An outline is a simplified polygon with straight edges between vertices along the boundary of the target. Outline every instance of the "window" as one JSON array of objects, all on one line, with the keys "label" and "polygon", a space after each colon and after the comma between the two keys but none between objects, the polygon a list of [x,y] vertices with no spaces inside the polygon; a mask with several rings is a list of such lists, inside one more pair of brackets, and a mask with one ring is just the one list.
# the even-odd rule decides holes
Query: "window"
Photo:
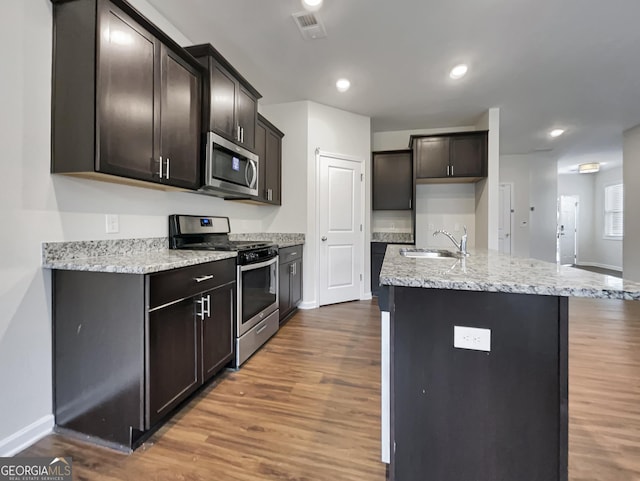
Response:
[{"label": "window", "polygon": [[623,238],[623,184],[616,184],[605,187],[605,206],[604,229],[604,233],[605,237],[619,238]]}]

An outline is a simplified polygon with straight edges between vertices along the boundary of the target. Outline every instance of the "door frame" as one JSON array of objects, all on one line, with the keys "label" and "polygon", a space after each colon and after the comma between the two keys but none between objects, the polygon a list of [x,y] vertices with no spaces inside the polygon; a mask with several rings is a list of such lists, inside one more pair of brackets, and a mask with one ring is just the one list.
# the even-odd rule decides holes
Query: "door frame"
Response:
[{"label": "door frame", "polygon": [[[361,173],[364,177],[361,181],[360,197],[361,203],[360,212],[362,229],[358,238],[361,249],[361,268],[362,268],[359,293],[360,300],[365,300],[364,281],[366,264],[365,233],[366,229],[365,220],[366,208],[365,204],[366,196],[364,178],[366,175],[366,163],[364,159],[351,155],[325,151],[318,147],[315,151],[315,174],[316,178],[315,193],[315,234],[318,238],[320,234],[320,196],[321,168],[320,161],[321,157],[327,157],[335,159],[355,162],[360,164]],[[314,294],[316,307],[320,307],[320,264],[321,250],[319,242],[314,261],[315,269],[315,289]]]},{"label": "door frame", "polygon": [[[499,196],[498,200],[500,200],[500,187],[504,185],[509,185],[510,203],[509,230],[510,255],[513,255],[514,244],[513,240],[514,230],[514,225],[513,221],[514,215],[514,182],[500,182],[498,194]],[[500,202],[498,202],[499,206],[500,209]]]}]

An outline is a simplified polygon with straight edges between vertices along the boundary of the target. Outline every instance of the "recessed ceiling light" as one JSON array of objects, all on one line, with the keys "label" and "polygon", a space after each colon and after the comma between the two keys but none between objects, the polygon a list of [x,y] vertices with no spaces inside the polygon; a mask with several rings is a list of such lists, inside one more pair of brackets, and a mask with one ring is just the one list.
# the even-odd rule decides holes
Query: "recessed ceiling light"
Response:
[{"label": "recessed ceiling light", "polygon": [[561,136],[565,131],[564,129],[554,129],[549,132],[549,135],[554,138],[557,137]]},{"label": "recessed ceiling light", "polygon": [[345,92],[349,89],[351,84],[349,80],[345,78],[340,78],[342,79],[337,80],[336,85],[337,90],[340,92]]},{"label": "recessed ceiling light", "polygon": [[450,78],[455,79],[459,79],[465,76],[468,71],[468,66],[465,64],[461,64],[456,66],[450,71]]},{"label": "recessed ceiling light", "polygon": [[323,1],[324,0],[301,0],[302,4],[302,5],[306,10],[311,11],[315,11],[319,10],[322,5]]},{"label": "recessed ceiling light", "polygon": [[591,173],[595,173],[599,171],[600,169],[600,164],[596,162],[592,163],[584,163],[579,165],[578,168],[578,172],[582,174]]}]

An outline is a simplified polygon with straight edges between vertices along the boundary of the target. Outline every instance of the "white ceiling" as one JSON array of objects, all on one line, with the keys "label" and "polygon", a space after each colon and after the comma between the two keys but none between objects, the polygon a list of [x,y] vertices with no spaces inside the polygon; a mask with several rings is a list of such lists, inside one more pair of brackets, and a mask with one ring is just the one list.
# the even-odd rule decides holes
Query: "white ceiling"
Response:
[{"label": "white ceiling", "polygon": [[[303,40],[290,14],[303,10],[299,0],[148,0],[195,43],[211,42],[263,95],[262,104],[311,100],[371,117],[374,131],[396,130],[471,125],[490,107],[501,108],[501,154],[519,154],[551,148],[554,156],[572,166],[581,155],[621,159],[622,131],[640,123],[640,2],[636,0],[473,0],[326,0],[317,15],[326,27],[328,38],[312,41]],[[468,63],[471,69],[465,78],[455,83],[447,77],[451,67],[460,62]],[[342,95],[335,90],[335,80],[345,76],[353,82],[350,90]],[[552,141],[546,133],[555,126],[567,129],[566,134]]]}]

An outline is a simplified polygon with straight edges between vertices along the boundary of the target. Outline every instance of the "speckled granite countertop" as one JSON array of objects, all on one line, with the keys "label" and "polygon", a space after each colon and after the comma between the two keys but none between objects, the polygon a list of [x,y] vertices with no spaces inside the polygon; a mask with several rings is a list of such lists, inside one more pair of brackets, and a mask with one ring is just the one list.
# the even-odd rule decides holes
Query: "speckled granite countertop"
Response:
[{"label": "speckled granite countertop", "polygon": [[[50,269],[139,274],[146,274],[235,257],[237,252],[211,251],[169,250],[167,237],[156,238],[58,242],[42,243],[42,266]],[[250,234],[230,234],[231,240],[252,240],[276,242],[280,248],[304,244],[305,234],[281,234],[254,233]]]},{"label": "speckled granite countertop", "polygon": [[399,255],[399,249],[407,246],[390,245],[387,249],[380,276],[380,283],[384,285],[476,291],[517,293],[543,295],[601,298],[632,300],[640,300],[640,283],[630,281],[537,260],[513,257],[493,251],[481,250],[470,250],[470,256],[463,259],[447,258],[430,259],[408,258]]},{"label": "speckled granite countertop", "polygon": [[400,243],[408,243],[410,244],[414,242],[414,238],[412,233],[408,232],[372,232],[371,239],[372,242]]},{"label": "speckled granite countertop", "polygon": [[228,235],[231,240],[260,241],[265,241],[272,242],[278,245],[279,248],[291,247],[292,246],[301,245],[305,243],[305,234],[299,233],[253,233],[233,234],[233,233]]}]

